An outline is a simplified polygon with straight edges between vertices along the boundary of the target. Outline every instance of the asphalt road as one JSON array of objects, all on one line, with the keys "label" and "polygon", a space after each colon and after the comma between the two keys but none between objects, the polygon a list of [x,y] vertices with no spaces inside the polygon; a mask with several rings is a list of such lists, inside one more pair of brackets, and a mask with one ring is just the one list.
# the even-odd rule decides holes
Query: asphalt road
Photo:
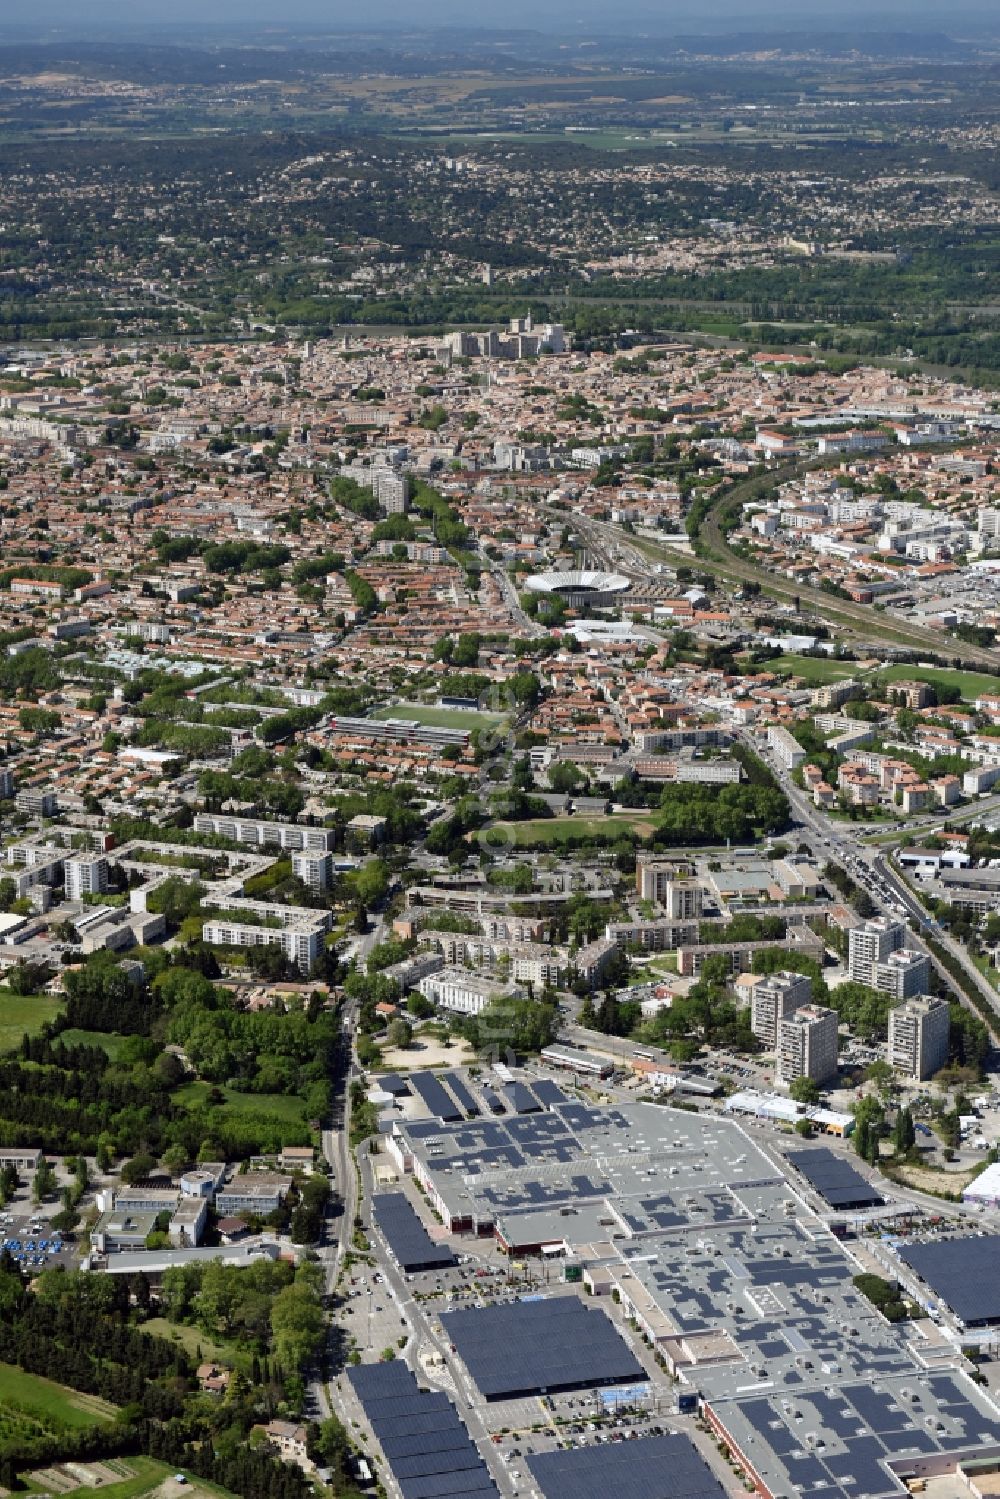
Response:
[{"label": "asphalt road", "polygon": [[[325,1293],[334,1296],[340,1278],[344,1257],[350,1248],[357,1205],[357,1178],[353,1152],[350,1145],[351,1109],[351,1085],[356,1073],[353,1050],[354,1016],[353,1006],[347,1002],[342,1013],[348,1061],[330,1125],[321,1132],[321,1149],[333,1180],[334,1204],[340,1207],[339,1217],[328,1214],[323,1241],[317,1252],[325,1270]],[[326,1380],[318,1371],[307,1381],[311,1400],[319,1420],[327,1417],[334,1412]],[[361,964],[382,936],[382,918],[376,918],[369,932],[355,936],[348,945],[347,956],[356,956]],[[333,1358],[337,1350],[341,1330],[331,1321],[327,1352]]]},{"label": "asphalt road", "polygon": [[766,748],[747,732],[738,736],[762,758],[778,779],[800,824],[799,832],[817,857],[839,863],[860,887],[864,888],[881,914],[908,920],[911,930],[910,942],[916,949],[926,952],[932,964],[959,1002],[978,1015],[967,995],[927,948],[924,937],[932,935],[938,946],[952,957],[998,1018],[994,1027],[995,1039],[1000,1033],[1000,995],[972,962],[964,948],[933,922],[919,901],[882,852],[855,841],[853,824],[833,825],[823,817]]}]

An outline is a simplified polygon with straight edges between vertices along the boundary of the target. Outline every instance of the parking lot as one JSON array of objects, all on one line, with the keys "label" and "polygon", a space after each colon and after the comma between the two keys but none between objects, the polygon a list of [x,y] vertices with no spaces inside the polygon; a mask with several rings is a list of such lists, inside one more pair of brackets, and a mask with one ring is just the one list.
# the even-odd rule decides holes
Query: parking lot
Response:
[{"label": "parking lot", "polygon": [[36,1271],[61,1265],[69,1269],[75,1260],[75,1246],[65,1244],[60,1234],[50,1229],[43,1218],[17,1216],[10,1212],[2,1212],[0,1216],[0,1248],[10,1254],[17,1264],[26,1270]]},{"label": "parking lot", "polygon": [[345,1278],[342,1289],[344,1301],[338,1318],[349,1336],[353,1338],[364,1363],[378,1358],[390,1347],[398,1353],[408,1334],[408,1326],[382,1273],[367,1266],[355,1266],[352,1275]]}]

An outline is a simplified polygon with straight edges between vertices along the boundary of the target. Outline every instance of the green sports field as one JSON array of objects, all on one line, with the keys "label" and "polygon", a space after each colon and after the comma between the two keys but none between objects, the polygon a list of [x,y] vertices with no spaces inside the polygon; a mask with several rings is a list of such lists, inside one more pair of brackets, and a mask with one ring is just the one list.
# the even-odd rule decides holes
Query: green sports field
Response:
[{"label": "green sports field", "polygon": [[425,726],[468,730],[488,728],[502,721],[505,715],[481,710],[440,707],[417,703],[401,703],[377,710],[372,716],[378,720],[395,719],[412,719]]},{"label": "green sports field", "polygon": [[764,669],[782,674],[789,673],[804,678],[807,682],[818,685],[844,680],[861,675],[858,663],[838,661],[831,658],[803,656],[794,654],[786,654],[763,663]]},{"label": "green sports field", "polygon": [[916,680],[947,687],[955,687],[961,692],[963,701],[971,703],[980,695],[986,693],[1000,696],[1000,676],[946,668],[898,665],[877,671],[877,675],[880,681]]}]

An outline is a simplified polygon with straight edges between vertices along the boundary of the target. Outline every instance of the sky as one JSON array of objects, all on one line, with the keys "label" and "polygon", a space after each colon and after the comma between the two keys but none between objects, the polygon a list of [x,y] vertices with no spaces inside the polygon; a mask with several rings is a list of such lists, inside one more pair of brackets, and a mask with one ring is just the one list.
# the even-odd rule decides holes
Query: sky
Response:
[{"label": "sky", "polygon": [[366,0],[362,7],[354,0],[167,0],[26,0],[3,0],[4,21],[43,36],[54,28],[64,35],[106,39],[110,31],[124,35],[146,25],[159,29],[274,26],[283,29],[332,29],[382,26],[408,29],[445,24],[494,30],[512,26],[579,35],[580,30],[611,33],[624,29],[668,35],[675,30],[718,33],[728,28],[777,27],[798,30],[859,25],[869,30],[883,28],[968,30],[988,22],[991,30],[998,28],[998,0],[957,0],[943,8],[938,0],[707,0],[595,0],[505,0],[501,8],[484,0]]}]

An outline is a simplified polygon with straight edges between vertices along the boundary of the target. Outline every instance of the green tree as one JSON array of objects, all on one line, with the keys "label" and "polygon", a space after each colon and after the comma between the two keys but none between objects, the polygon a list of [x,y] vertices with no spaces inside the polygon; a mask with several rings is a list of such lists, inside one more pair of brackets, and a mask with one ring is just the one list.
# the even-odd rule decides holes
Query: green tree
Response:
[{"label": "green tree", "polygon": [[369,908],[383,898],[388,890],[390,872],[384,860],[372,859],[359,868],[352,877],[356,894],[360,903]]},{"label": "green tree", "polygon": [[284,1369],[290,1372],[299,1372],[317,1355],[324,1339],[325,1326],[322,1308],[315,1288],[306,1279],[298,1279],[279,1293],[272,1305],[270,1319],[275,1354]]},{"label": "green tree", "polygon": [[405,1018],[398,1016],[390,1022],[387,1031],[386,1039],[389,1046],[404,1049],[409,1047],[413,1040],[413,1027]]},{"label": "green tree", "polygon": [[43,1158],[35,1173],[32,1185],[32,1201],[37,1204],[56,1193],[57,1181],[55,1170],[47,1159]]},{"label": "green tree", "polygon": [[893,1131],[893,1141],[895,1152],[899,1155],[906,1155],[914,1147],[916,1139],[914,1123],[910,1109],[905,1106],[898,1109]]}]

